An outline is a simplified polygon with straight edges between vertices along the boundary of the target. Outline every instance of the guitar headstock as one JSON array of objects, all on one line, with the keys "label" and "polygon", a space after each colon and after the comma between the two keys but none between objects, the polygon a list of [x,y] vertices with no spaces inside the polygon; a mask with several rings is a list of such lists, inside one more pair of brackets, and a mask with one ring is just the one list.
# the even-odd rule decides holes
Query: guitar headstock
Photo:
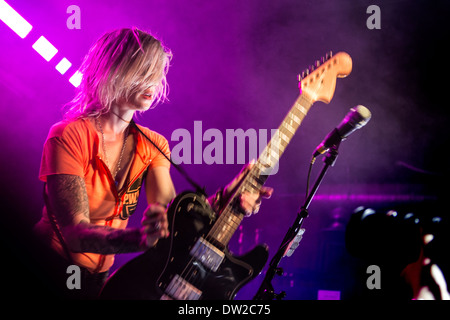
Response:
[{"label": "guitar headstock", "polygon": [[336,78],[343,78],[350,74],[352,67],[352,59],[346,52],[340,52],[333,56],[331,52],[324,57],[319,61],[316,61],[315,65],[304,71],[299,76],[299,88],[302,95],[307,97],[310,102],[313,103],[317,101],[321,101],[328,104],[331,100],[334,94],[336,83]]}]

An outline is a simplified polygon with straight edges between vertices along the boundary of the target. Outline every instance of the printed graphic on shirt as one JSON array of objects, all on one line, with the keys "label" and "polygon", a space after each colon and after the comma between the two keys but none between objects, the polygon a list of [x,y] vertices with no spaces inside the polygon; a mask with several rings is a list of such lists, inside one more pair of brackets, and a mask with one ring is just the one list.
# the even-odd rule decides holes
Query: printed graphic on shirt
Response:
[{"label": "printed graphic on shirt", "polygon": [[145,171],[129,188],[123,197],[123,207],[120,216],[121,219],[124,220],[128,219],[134,212],[136,209],[138,202],[141,187],[143,178]]}]

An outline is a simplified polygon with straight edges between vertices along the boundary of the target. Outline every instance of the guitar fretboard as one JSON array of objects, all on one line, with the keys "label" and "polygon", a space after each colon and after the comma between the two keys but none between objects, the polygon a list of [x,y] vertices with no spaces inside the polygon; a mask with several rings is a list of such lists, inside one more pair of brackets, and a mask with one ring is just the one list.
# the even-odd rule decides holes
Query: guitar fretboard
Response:
[{"label": "guitar fretboard", "polygon": [[279,160],[297,130],[301,124],[313,103],[301,94],[297,99],[277,130],[251,169],[245,177],[214,225],[207,236],[213,239],[224,247],[227,245],[243,219],[244,215],[241,211],[237,209],[236,203],[239,199],[241,193],[245,191],[258,192],[265,182]]}]

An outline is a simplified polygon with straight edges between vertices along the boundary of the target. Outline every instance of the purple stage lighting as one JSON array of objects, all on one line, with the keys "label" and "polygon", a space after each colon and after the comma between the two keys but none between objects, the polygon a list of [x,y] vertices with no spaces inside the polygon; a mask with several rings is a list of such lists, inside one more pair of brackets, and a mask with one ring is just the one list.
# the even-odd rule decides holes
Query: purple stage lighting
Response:
[{"label": "purple stage lighting", "polygon": [[9,5],[4,1],[0,0],[0,19],[16,33],[23,39],[28,35],[32,28],[32,25],[29,23]]}]

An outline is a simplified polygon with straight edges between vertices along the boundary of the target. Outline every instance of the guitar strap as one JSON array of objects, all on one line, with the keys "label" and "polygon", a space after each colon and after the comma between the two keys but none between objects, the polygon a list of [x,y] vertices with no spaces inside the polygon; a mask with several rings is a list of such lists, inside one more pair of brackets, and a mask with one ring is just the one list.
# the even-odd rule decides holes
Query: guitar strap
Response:
[{"label": "guitar strap", "polygon": [[177,164],[170,158],[152,141],[137,125],[134,121],[135,120],[131,120],[131,124],[159,151],[175,168],[196,190],[197,193],[202,193],[200,194],[206,195],[205,188],[201,188],[196,182],[191,179],[187,173],[182,167]]}]

